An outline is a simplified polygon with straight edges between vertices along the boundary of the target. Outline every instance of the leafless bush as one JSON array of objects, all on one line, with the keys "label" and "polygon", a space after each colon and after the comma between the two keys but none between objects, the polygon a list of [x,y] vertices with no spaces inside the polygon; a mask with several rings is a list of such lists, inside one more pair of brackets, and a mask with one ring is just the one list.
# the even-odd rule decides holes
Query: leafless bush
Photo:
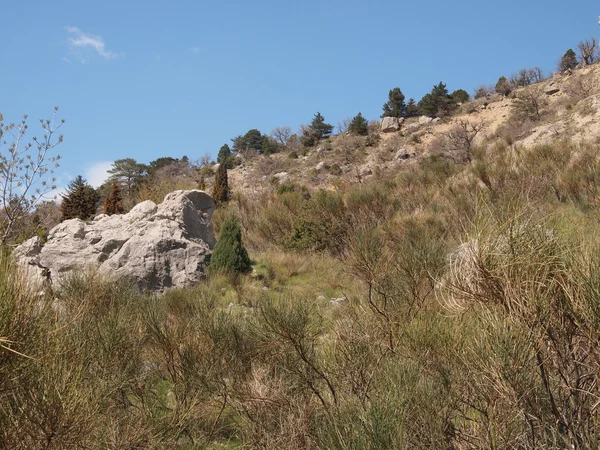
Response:
[{"label": "leafless bush", "polygon": [[509,79],[509,82],[513,89],[520,87],[528,86],[543,80],[544,78],[542,69],[538,67],[536,67],[529,69],[523,69],[511,75]]},{"label": "leafless bush", "polygon": [[584,65],[591,65],[597,60],[598,56],[598,43],[595,37],[578,42],[578,47],[580,54],[581,60]]},{"label": "leafless bush", "polygon": [[512,111],[516,119],[521,120],[529,119],[530,120],[537,121],[541,119],[543,106],[546,104],[545,95],[542,88],[537,87],[530,87],[519,92],[512,106]]},{"label": "leafless bush", "polygon": [[340,134],[346,133],[348,131],[351,121],[352,123],[352,118],[344,118],[342,121],[338,122],[337,127],[339,135]]},{"label": "leafless bush", "polygon": [[578,76],[572,78],[569,83],[564,89],[565,92],[573,102],[577,102],[586,98],[597,92],[600,87],[597,78],[593,76]]},{"label": "leafless bush", "polygon": [[474,99],[478,99],[488,97],[494,94],[495,92],[495,88],[493,85],[489,84],[480,84],[474,91]]},{"label": "leafless bush", "polygon": [[464,120],[460,120],[457,124],[444,134],[451,149],[455,153],[462,155],[466,160],[470,160],[470,154],[473,143],[478,134],[485,129],[485,125],[481,122],[474,123]]},{"label": "leafless bush", "polygon": [[292,129],[288,126],[281,127],[277,127],[272,130],[271,135],[276,142],[282,146],[286,146],[292,134]]}]

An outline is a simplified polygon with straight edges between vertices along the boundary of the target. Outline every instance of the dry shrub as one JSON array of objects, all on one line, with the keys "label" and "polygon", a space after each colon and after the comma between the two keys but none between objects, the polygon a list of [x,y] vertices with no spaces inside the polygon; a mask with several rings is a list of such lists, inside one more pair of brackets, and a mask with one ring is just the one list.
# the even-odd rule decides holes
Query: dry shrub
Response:
[{"label": "dry shrub", "polygon": [[596,263],[586,258],[574,257],[573,247],[559,238],[544,222],[538,223],[520,215],[502,221],[493,221],[483,225],[471,241],[454,254],[448,273],[442,284],[446,289],[440,295],[451,311],[459,312],[481,324],[479,338],[469,342],[462,352],[460,371],[468,374],[469,384],[457,392],[462,398],[464,415],[476,410],[481,413],[481,420],[463,424],[456,436],[472,436],[481,447],[499,443],[504,448],[553,448],[556,443],[561,447],[594,447],[597,438],[593,430],[597,429],[599,419],[595,407],[599,393],[596,381],[598,374],[596,341],[598,337],[598,310],[593,306],[598,275]]},{"label": "dry shrub", "polygon": [[572,102],[576,103],[597,93],[600,91],[600,86],[597,78],[592,74],[587,75],[577,75],[572,77],[564,88],[564,91]]}]

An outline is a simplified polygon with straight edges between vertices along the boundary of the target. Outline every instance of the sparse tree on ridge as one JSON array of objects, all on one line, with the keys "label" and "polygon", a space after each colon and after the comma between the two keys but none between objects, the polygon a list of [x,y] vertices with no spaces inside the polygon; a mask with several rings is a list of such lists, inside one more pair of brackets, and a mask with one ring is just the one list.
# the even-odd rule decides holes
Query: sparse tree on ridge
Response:
[{"label": "sparse tree on ridge", "polygon": [[277,127],[272,130],[271,135],[274,140],[281,146],[286,146],[292,134],[292,129],[288,126],[281,127]]},{"label": "sparse tree on ridge", "polygon": [[313,146],[317,143],[322,139],[329,136],[332,133],[334,126],[326,123],[324,117],[318,111],[313,118],[311,124],[307,127],[303,129],[302,143],[307,147]]},{"label": "sparse tree on ridge", "polygon": [[397,87],[389,91],[388,97],[388,101],[383,105],[383,113],[381,116],[382,118],[387,117],[402,117],[406,116],[406,110],[405,97],[399,87]]},{"label": "sparse tree on ridge", "polygon": [[432,88],[432,91],[424,96],[418,104],[419,110],[424,114],[433,117],[446,115],[456,107],[456,103],[449,94],[445,84],[441,82]]},{"label": "sparse tree on ridge", "polygon": [[350,134],[366,136],[369,132],[368,127],[368,122],[362,115],[360,111],[351,121],[348,127],[348,131]]},{"label": "sparse tree on ridge", "polygon": [[232,156],[232,152],[228,144],[224,144],[219,150],[217,157],[217,162],[219,163],[223,163],[228,157]]},{"label": "sparse tree on ridge", "polygon": [[96,212],[97,204],[99,200],[99,195],[95,189],[86,182],[81,176],[77,176],[74,180],[69,183],[67,191],[63,196],[61,206],[62,220],[66,220],[76,218],[83,220],[87,220],[94,216]]},{"label": "sparse tree on ridge", "polygon": [[246,134],[237,136],[232,139],[233,145],[233,151],[236,153],[248,156],[254,153],[262,153],[263,136],[261,132],[257,129],[250,129]]},{"label": "sparse tree on ridge", "polygon": [[498,80],[495,87],[495,91],[499,94],[505,96],[509,95],[512,90],[511,85],[508,80],[505,76],[501,76]]},{"label": "sparse tree on ridge", "polygon": [[577,55],[573,49],[568,49],[562,57],[558,65],[558,69],[560,72],[564,72],[568,70],[572,70],[576,68],[579,63],[577,59]]},{"label": "sparse tree on ridge", "polygon": [[586,65],[590,65],[596,61],[598,52],[598,42],[595,37],[590,39],[587,39],[578,43],[578,47],[582,63]]},{"label": "sparse tree on ridge", "polygon": [[421,113],[414,99],[410,98],[406,106],[406,117],[415,117],[421,115]]}]

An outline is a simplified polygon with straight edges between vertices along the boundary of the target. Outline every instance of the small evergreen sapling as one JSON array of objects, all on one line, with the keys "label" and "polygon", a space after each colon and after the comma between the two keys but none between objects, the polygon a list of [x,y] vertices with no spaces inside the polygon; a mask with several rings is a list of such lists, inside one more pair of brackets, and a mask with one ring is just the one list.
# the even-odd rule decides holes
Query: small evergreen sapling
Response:
[{"label": "small evergreen sapling", "polygon": [[248,273],[251,269],[251,262],[247,252],[243,245],[241,232],[239,224],[234,218],[229,218],[224,221],[218,239],[213,251],[209,268],[209,272],[217,272],[221,271],[231,273]]}]

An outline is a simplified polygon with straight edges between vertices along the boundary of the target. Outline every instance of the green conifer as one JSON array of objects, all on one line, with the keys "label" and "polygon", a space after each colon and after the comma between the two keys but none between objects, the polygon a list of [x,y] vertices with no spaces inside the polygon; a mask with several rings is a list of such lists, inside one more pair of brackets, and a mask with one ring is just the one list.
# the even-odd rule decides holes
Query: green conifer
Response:
[{"label": "green conifer", "polygon": [[243,245],[241,232],[239,224],[234,218],[229,218],[224,221],[220,231],[218,240],[213,250],[209,270],[211,272],[225,271],[231,273],[248,273],[251,269],[251,262],[247,252]]},{"label": "green conifer", "polygon": [[383,113],[381,117],[402,117],[406,116],[406,112],[405,97],[400,88],[397,87],[389,91],[388,97],[388,101],[383,105]]},{"label": "green conifer", "polygon": [[81,176],[77,176],[68,186],[67,191],[62,197],[61,208],[62,220],[66,220],[75,218],[79,218],[86,221],[95,215],[97,204],[99,200],[99,196],[96,190],[85,181]]},{"label": "green conifer", "polygon": [[350,134],[359,135],[365,136],[369,134],[368,126],[368,122],[362,115],[360,111],[351,121],[348,127],[348,131]]}]

